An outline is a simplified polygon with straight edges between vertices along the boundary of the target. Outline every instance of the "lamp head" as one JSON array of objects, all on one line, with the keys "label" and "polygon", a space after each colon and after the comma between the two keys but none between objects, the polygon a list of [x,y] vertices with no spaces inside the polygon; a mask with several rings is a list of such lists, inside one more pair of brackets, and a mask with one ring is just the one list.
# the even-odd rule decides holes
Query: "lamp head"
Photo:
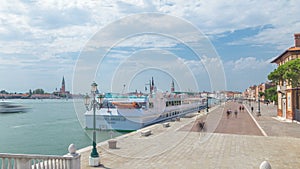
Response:
[{"label": "lamp head", "polygon": [[101,105],[103,102],[104,98],[104,94],[98,94],[100,95],[96,98],[98,98],[98,101]]},{"label": "lamp head", "polygon": [[89,106],[90,102],[90,98],[88,94],[86,94],[84,102],[85,106]]},{"label": "lamp head", "polygon": [[91,85],[91,92],[94,93],[97,91],[97,85],[94,81]]}]

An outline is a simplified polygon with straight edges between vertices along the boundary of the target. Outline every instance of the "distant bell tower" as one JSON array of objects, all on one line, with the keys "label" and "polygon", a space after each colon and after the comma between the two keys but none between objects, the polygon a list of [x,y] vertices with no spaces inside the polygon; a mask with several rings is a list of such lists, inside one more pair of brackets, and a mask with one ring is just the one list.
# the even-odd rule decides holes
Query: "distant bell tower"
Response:
[{"label": "distant bell tower", "polygon": [[295,33],[294,35],[295,43],[295,47],[300,47],[300,33]]},{"label": "distant bell tower", "polygon": [[62,84],[61,91],[59,92],[64,93],[65,93],[65,82],[64,77],[63,75]]},{"label": "distant bell tower", "polygon": [[171,91],[172,93],[176,91],[175,90],[174,80],[172,80],[171,87]]}]

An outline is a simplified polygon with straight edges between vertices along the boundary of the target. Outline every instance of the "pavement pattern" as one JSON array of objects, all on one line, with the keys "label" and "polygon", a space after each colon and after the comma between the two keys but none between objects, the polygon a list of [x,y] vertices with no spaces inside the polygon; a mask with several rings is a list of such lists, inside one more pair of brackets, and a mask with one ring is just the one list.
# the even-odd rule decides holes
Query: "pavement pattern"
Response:
[{"label": "pavement pattern", "polygon": [[[260,163],[265,160],[271,163],[272,168],[299,168],[300,164],[300,139],[293,137],[284,137],[262,136],[261,132],[252,119],[247,111],[239,112],[236,119],[234,115],[227,119],[226,110],[229,108],[233,110],[239,106],[239,103],[231,102],[227,102],[226,105],[216,107],[207,114],[204,112],[196,113],[192,116],[180,119],[180,121],[175,121],[169,122],[171,127],[165,127],[161,124],[156,124],[140,130],[116,138],[117,142],[117,149],[109,149],[106,142],[98,143],[98,150],[100,154],[101,167],[89,167],[88,162],[91,146],[78,151],[81,155],[81,169],[96,168],[192,168],[215,169],[232,169],[239,168],[248,169],[259,168]],[[147,137],[141,136],[140,131],[148,129],[152,131],[152,135]],[[205,130],[201,130],[197,129],[199,121],[205,121]],[[282,125],[280,122],[275,125]]]}]

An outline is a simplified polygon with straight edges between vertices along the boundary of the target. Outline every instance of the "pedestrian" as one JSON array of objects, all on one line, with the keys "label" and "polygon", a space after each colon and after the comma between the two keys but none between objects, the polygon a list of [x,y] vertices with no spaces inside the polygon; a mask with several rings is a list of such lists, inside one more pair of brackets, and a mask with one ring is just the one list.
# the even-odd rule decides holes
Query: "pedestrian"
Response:
[{"label": "pedestrian", "polygon": [[226,113],[227,113],[227,119],[229,119],[231,111],[228,109]]},{"label": "pedestrian", "polygon": [[235,114],[235,118],[237,118],[238,112],[236,109],[234,113]]},{"label": "pedestrian", "polygon": [[244,106],[242,106],[242,110],[244,113]]},{"label": "pedestrian", "polygon": [[242,108],[240,105],[239,107],[240,113],[242,109]]},{"label": "pedestrian", "polygon": [[254,109],[252,105],[251,110],[252,114]]}]

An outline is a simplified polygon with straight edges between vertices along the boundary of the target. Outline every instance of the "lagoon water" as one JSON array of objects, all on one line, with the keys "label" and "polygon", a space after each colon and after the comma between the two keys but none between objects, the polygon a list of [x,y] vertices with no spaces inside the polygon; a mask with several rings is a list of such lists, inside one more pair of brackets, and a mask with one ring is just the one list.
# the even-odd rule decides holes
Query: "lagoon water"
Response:
[{"label": "lagoon water", "polygon": [[[0,114],[0,153],[36,154],[59,155],[63,155],[68,153],[67,147],[68,149],[69,144],[74,143],[78,149],[90,146],[92,142],[91,138],[92,130],[87,131],[81,126],[79,121],[83,121],[83,113],[85,112],[85,108],[83,104],[83,100],[71,100],[73,99],[66,100],[60,99],[62,100],[9,100],[31,108],[28,112],[22,113]],[[104,131],[97,131],[97,142],[103,141],[111,138],[111,136],[115,137],[126,133],[114,132],[113,133]],[[209,104],[216,103],[216,100],[211,99]],[[78,116],[76,113],[77,110]]]},{"label": "lagoon water", "polygon": [[[92,131],[87,131],[83,129],[77,117],[73,102],[77,102],[77,106],[82,104],[82,107],[76,108],[80,111],[84,112],[85,110],[82,100],[71,100],[9,100],[31,108],[28,112],[22,113],[0,114],[0,153],[15,153],[61,155],[67,154],[69,144],[74,143],[78,149],[91,145],[92,141],[90,136]],[[97,142],[109,139],[111,136],[111,132],[97,131]],[[123,133],[114,132],[113,136],[123,135]]]}]

